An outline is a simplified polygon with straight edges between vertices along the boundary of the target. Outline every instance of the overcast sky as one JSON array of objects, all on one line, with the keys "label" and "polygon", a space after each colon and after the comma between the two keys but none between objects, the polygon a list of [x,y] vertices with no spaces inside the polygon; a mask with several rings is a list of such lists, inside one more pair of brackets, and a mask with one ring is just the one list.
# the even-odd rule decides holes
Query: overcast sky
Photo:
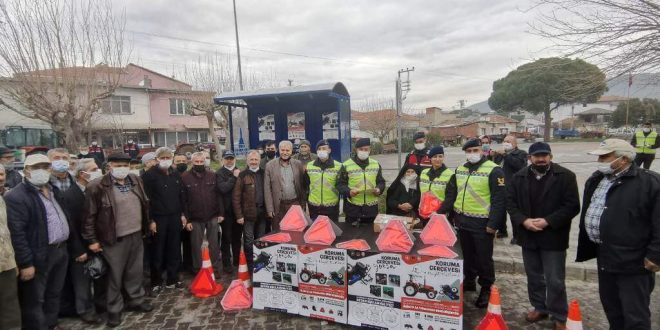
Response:
[{"label": "overcast sky", "polygon": [[[244,71],[277,77],[284,85],[289,78],[296,85],[340,81],[346,85],[351,95],[353,108],[357,108],[367,98],[394,98],[394,82],[399,69],[415,66],[415,71],[411,75],[411,90],[405,102],[407,109],[418,112],[431,105],[448,109],[457,105],[457,100],[464,99],[470,104],[486,100],[490,94],[493,81],[502,77],[519,65],[532,59],[550,55],[543,49],[550,43],[526,32],[537,12],[523,12],[531,6],[528,0],[460,0],[395,1],[283,0],[273,1],[237,0],[239,31]],[[127,16],[127,29],[133,44],[133,62],[169,75],[205,54],[217,52],[236,55],[232,0],[160,1],[137,1],[123,0],[116,2],[116,7],[125,6]]]}]

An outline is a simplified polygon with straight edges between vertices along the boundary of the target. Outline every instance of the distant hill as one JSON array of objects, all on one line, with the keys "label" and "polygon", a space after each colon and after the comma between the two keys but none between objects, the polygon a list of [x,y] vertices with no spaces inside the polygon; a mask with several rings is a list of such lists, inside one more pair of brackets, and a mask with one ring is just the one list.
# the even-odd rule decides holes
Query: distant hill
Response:
[{"label": "distant hill", "polygon": [[[630,89],[630,98],[651,98],[660,99],[660,73],[644,73],[642,74],[633,75],[633,83]],[[628,76],[623,76],[610,80],[607,85],[609,90],[603,95],[618,96],[626,97],[628,92]],[[468,108],[483,114],[493,111],[489,106],[487,100],[470,105]]]}]

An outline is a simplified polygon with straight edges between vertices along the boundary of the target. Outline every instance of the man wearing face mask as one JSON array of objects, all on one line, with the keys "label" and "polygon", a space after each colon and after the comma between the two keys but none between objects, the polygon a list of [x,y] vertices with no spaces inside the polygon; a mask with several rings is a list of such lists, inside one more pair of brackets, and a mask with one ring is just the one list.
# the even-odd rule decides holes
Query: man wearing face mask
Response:
[{"label": "man wearing face mask", "polygon": [[543,142],[536,142],[530,146],[529,151],[531,165],[517,172],[507,184],[508,210],[518,237],[517,244],[522,247],[522,253],[527,279],[529,300],[534,309],[526,314],[525,319],[532,324],[546,318],[550,315],[555,323],[555,329],[564,329],[568,311],[568,307],[565,283],[565,273],[566,251],[568,247],[570,230],[572,219],[579,213],[580,205],[576,176],[573,172],[553,162],[550,146]]},{"label": "man wearing face mask", "polygon": [[79,148],[79,152],[77,156],[78,159],[94,158],[94,156],[89,154],[89,147],[87,146],[80,146]]},{"label": "man wearing face mask", "polygon": [[8,224],[19,272],[19,292],[23,327],[27,329],[50,329],[57,326],[61,290],[66,276],[68,257],[66,241],[69,237],[69,226],[67,214],[62,208],[63,202],[59,190],[49,184],[51,171],[51,163],[47,156],[39,154],[27,156],[24,165],[25,181],[12,189],[5,197],[7,208]]},{"label": "man wearing face mask", "polygon": [[119,326],[122,321],[122,311],[125,305],[122,291],[128,299],[126,309],[142,313],[149,312],[154,308],[144,300],[145,291],[142,285],[143,279],[143,246],[142,236],[156,230],[156,224],[149,219],[149,201],[144,190],[143,182],[140,178],[129,173],[130,156],[122,153],[113,153],[108,156],[110,171],[99,179],[89,182],[85,190],[85,216],[83,220],[82,236],[89,244],[88,249],[95,253],[102,253],[108,265],[107,283],[107,306],[108,316],[107,325],[111,327]]},{"label": "man wearing face mask", "polygon": [[264,143],[264,147],[265,147],[263,156],[260,162],[260,167],[265,170],[266,166],[267,163],[274,159],[275,159],[277,150],[275,141],[269,140]]},{"label": "man wearing face mask", "polygon": [[372,223],[378,213],[378,204],[379,196],[384,192],[385,186],[385,181],[382,175],[382,170],[380,164],[376,160],[369,157],[370,153],[370,138],[362,138],[357,140],[355,144],[356,154],[350,159],[343,163],[337,183],[337,189],[345,197],[344,212],[346,215],[346,222],[358,227],[360,223]]},{"label": "man wearing face mask", "polygon": [[92,141],[91,145],[88,149],[88,155],[91,155],[95,160],[97,164],[97,166],[102,167],[102,164],[106,161],[104,152],[102,148],[97,142],[98,141]]},{"label": "man wearing face mask", "polygon": [[315,220],[319,215],[323,215],[327,216],[334,221],[338,221],[339,211],[339,194],[336,188],[336,183],[341,167],[341,163],[332,159],[330,155],[331,150],[327,140],[319,140],[316,145],[316,149],[318,158],[312,162],[308,163],[305,171],[303,181],[308,193],[308,206],[311,219]]},{"label": "man wearing face mask", "polygon": [[293,146],[289,140],[284,140],[279,143],[279,151],[280,157],[269,162],[266,166],[264,176],[264,190],[266,211],[266,215],[271,221],[271,227],[273,231],[279,231],[279,223],[283,217],[292,205],[297,205],[304,206],[306,201],[306,196],[303,189],[303,167],[301,162],[291,158],[292,154]]},{"label": "man wearing face mask", "polygon": [[142,177],[146,193],[150,203],[150,214],[155,224],[151,231],[153,235],[151,259],[151,275],[152,295],[156,295],[163,290],[162,280],[163,270],[167,273],[165,288],[182,288],[183,284],[178,278],[178,272],[181,261],[181,229],[186,225],[187,220],[183,213],[181,176],[178,171],[173,168],[173,151],[166,147],[156,149],[155,156],[159,163],[146,172]]},{"label": "man wearing face mask", "polygon": [[153,152],[147,152],[149,153],[145,153],[142,157],[141,160],[143,167],[140,171],[140,176],[144,175],[144,173],[153,167],[157,165],[158,165],[158,161],[155,158],[155,153]]},{"label": "man wearing face mask", "polygon": [[139,146],[131,139],[129,139],[125,145],[124,144],[123,149],[124,153],[128,154],[131,158],[133,160],[137,159],[137,157],[139,153]]},{"label": "man wearing face mask", "polygon": [[217,178],[223,204],[225,210],[224,215],[224,220],[221,224],[222,232],[221,248],[222,254],[222,260],[225,272],[230,273],[233,271],[232,266],[237,267],[238,265],[241,247],[243,230],[242,225],[237,223],[234,214],[232,204],[232,193],[237,179],[241,171],[235,165],[235,154],[230,150],[223,151],[223,165],[216,173]]},{"label": "man wearing face mask", "polygon": [[192,164],[192,170],[186,172],[182,175],[183,187],[183,201],[184,213],[189,220],[185,227],[186,231],[190,232],[190,248],[192,259],[192,270],[196,274],[202,266],[202,244],[205,237],[208,242],[212,264],[218,272],[220,263],[220,249],[218,239],[218,225],[227,220],[222,218],[226,211],[221,190],[218,183],[216,174],[205,166],[205,154],[201,152],[196,152],[191,155]]},{"label": "man wearing face mask", "polygon": [[647,171],[650,167],[655,157],[656,149],[660,147],[660,138],[658,138],[658,133],[652,130],[652,122],[646,122],[642,127],[642,129],[636,132],[632,139],[631,143],[633,147],[636,147],[636,156],[634,161],[637,166],[643,166]]},{"label": "man wearing face mask", "polygon": [[[68,242],[69,260],[68,274],[64,291],[69,291],[69,295],[63,294],[63,310],[65,303],[71,306],[82,320],[89,324],[99,324],[102,320],[95,311],[94,304],[94,298],[92,294],[92,279],[84,273],[84,265],[87,260],[92,257],[92,253],[88,248],[86,241],[81,237],[81,232],[85,198],[84,192],[88,183],[103,176],[94,159],[88,158],[80,160],[74,172],[75,182],[63,195],[64,207],[70,216],[70,233]],[[97,298],[100,294],[96,288],[100,289],[100,285],[94,285]],[[69,299],[65,300],[66,295]]]},{"label": "man wearing face mask", "polygon": [[601,143],[599,148],[589,153],[598,157],[597,171],[586,181],[585,185],[576,262],[597,258],[600,299],[611,329],[651,329],[650,297],[655,285],[656,272],[660,271],[660,175],[652,171],[640,168],[633,162],[636,150],[626,141],[618,139],[607,139]]},{"label": "man wearing face mask", "polygon": [[15,157],[15,151],[4,147],[0,147],[0,162],[4,167],[6,176],[4,186],[8,188],[13,188],[24,180],[22,176],[14,167]]},{"label": "man wearing face mask", "polygon": [[62,192],[67,191],[75,182],[73,178],[69,172],[69,161],[70,159],[69,154],[66,149],[60,148],[56,148],[48,151],[47,155],[51,162],[52,173],[50,181],[51,184],[56,187]]},{"label": "man wearing face mask", "polygon": [[[505,182],[511,182],[512,176],[523,168],[527,166],[527,154],[525,151],[518,149],[516,136],[511,135],[507,135],[503,140],[502,146],[504,150],[500,151],[495,151],[494,159],[493,161],[501,166],[504,170]],[[498,229],[497,238],[504,238],[509,236],[505,220],[503,227]],[[511,240],[510,244],[516,244],[516,234],[517,226],[512,226],[513,233],[513,237]]]},{"label": "man wearing face mask", "polygon": [[307,165],[309,162],[313,162],[317,159],[317,155],[311,152],[311,143],[307,140],[304,139],[300,141],[299,148],[299,152],[292,157],[294,159],[301,161],[303,165]]},{"label": "man wearing face mask", "polygon": [[[247,153],[247,169],[241,172],[238,177],[233,191],[232,204],[236,218],[238,223],[243,225],[243,243],[245,254],[252,257],[254,240],[264,235],[266,230],[266,212],[264,192],[264,171],[259,166],[261,157],[257,151],[253,150]],[[251,273],[253,269],[253,258],[247,257],[248,267]]]},{"label": "man wearing face mask", "polygon": [[482,149],[480,139],[470,139],[463,146],[467,162],[458,167],[448,186],[447,196],[456,199],[452,201],[448,198],[445,202],[453,205],[454,211],[457,215],[455,221],[459,229],[458,233],[464,257],[465,267],[464,291],[475,291],[477,275],[481,291],[474,304],[479,308],[487,307],[490,295],[490,289],[495,280],[494,264],[493,259],[493,242],[497,229],[501,227],[506,217],[506,201],[505,180],[503,170],[493,162],[486,159]]},{"label": "man wearing face mask", "polygon": [[424,169],[431,168],[431,161],[428,155],[428,149],[426,145],[426,137],[424,132],[416,132],[413,137],[414,141],[414,150],[409,153],[406,157],[405,163],[414,166],[417,173],[419,174]]},{"label": "man wearing face mask", "polygon": [[188,159],[186,155],[184,154],[175,154],[173,160],[173,166],[179,174],[183,174],[188,168]]}]

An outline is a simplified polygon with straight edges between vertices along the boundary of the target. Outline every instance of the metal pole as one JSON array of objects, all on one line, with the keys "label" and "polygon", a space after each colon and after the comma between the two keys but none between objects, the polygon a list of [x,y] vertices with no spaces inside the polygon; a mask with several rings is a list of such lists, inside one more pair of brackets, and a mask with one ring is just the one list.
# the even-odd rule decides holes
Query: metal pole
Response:
[{"label": "metal pole", "polygon": [[401,122],[401,109],[402,105],[401,94],[401,85],[400,72],[396,81],[395,87],[396,89],[396,105],[397,127],[397,142],[398,146],[397,147],[398,155],[397,160],[398,158],[398,168],[401,168],[401,164],[402,160],[401,159],[402,146],[401,139],[402,141]]},{"label": "metal pole", "polygon": [[236,45],[237,49],[238,67],[238,71],[239,85],[241,92],[243,89],[242,72],[241,63],[241,59],[239,41],[238,29],[237,18],[236,4],[236,0],[233,0],[233,5],[234,15],[235,25]]}]

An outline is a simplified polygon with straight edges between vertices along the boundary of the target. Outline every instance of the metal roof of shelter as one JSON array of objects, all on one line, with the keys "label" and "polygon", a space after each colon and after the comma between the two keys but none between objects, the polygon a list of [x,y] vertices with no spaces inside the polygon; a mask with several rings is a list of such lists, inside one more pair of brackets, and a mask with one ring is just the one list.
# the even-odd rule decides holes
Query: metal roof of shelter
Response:
[{"label": "metal roof of shelter", "polygon": [[296,96],[302,96],[308,94],[325,94],[343,97],[350,97],[350,96],[345,86],[340,82],[334,83],[326,83],[302,86],[294,86],[270,89],[262,89],[250,91],[243,91],[224,93],[218,94],[214,99],[215,103],[223,103],[236,100],[242,100],[247,103],[251,100]]}]

